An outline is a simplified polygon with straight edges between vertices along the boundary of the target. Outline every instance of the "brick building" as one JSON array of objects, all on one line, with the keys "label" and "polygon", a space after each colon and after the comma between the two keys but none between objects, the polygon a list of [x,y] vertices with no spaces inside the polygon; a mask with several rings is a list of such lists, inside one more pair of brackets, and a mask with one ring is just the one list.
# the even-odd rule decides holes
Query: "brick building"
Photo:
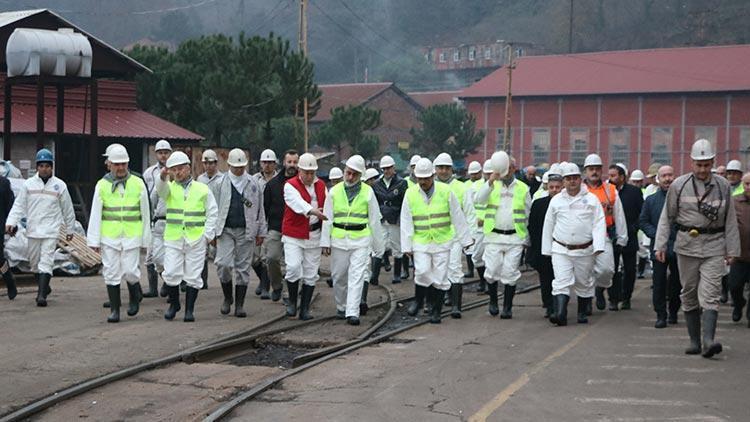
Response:
[{"label": "brick building", "polygon": [[[717,147],[719,164],[738,157],[746,166],[750,158],[750,45],[619,51],[564,55],[519,57],[513,72],[512,107],[510,152],[524,165],[565,160],[581,164],[588,152],[598,152],[606,162],[623,162],[630,168],[646,168],[653,161],[672,164],[680,174],[689,168],[689,148],[696,138],[707,138]],[[464,90],[459,96],[469,110],[476,115],[478,127],[487,133],[483,146],[467,160],[488,158],[498,147],[503,136],[507,70],[501,68]]]}]

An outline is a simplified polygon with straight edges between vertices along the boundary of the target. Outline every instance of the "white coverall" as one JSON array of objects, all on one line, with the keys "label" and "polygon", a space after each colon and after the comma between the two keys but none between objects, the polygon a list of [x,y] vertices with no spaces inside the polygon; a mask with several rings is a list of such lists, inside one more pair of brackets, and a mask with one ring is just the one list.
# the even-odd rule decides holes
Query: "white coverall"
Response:
[{"label": "white coverall", "polygon": [[[450,251],[448,267],[448,278],[451,284],[463,284],[464,280],[463,262],[465,256],[462,245],[456,238],[452,243]],[[464,194],[463,202],[461,205],[461,211],[463,212],[470,234],[473,234],[471,229],[476,226],[476,216],[473,199],[473,189],[467,188]]]},{"label": "white coverall", "polygon": [[381,215],[378,202],[373,190],[370,190],[370,195],[368,199],[368,226],[372,235],[359,238],[351,238],[347,235],[343,238],[335,238],[331,236],[333,217],[334,197],[328,194],[324,203],[323,213],[329,219],[323,222],[320,247],[331,248],[331,274],[334,285],[334,295],[337,311],[345,311],[345,317],[359,317],[359,309],[366,270],[370,265],[370,250],[376,256],[381,256],[384,252],[383,229],[380,221]]},{"label": "white coverall", "polygon": [[150,246],[147,252],[145,263],[147,265],[154,265],[157,272],[161,273],[164,269],[164,236],[166,208],[164,201],[159,197],[155,188],[156,182],[160,177],[163,166],[158,163],[144,170],[143,179],[148,191],[151,209],[152,220],[150,224],[152,233]]},{"label": "white coverall", "polygon": [[[451,283],[448,277],[448,264],[451,249],[453,245],[453,240],[443,243],[434,243],[422,244],[413,242],[414,228],[411,211],[408,198],[405,198],[402,206],[400,218],[401,240],[402,253],[413,253],[414,269],[414,280],[415,284],[425,287],[433,286],[438,289],[445,291],[450,289]],[[450,216],[455,232],[455,236],[461,246],[467,247],[472,244],[471,232],[458,200],[451,191],[449,198]],[[421,199],[428,204],[434,190],[434,186],[430,192],[429,198],[422,188],[418,187]]]},{"label": "white coverall", "polygon": [[6,221],[6,225],[17,226],[22,218],[26,217],[26,235],[28,243],[29,262],[33,273],[53,274],[54,258],[60,227],[64,225],[66,234],[71,235],[75,233],[75,214],[71,199],[65,182],[54,176],[50,177],[46,183],[36,174],[24,182],[15,201]]},{"label": "white coverall", "polygon": [[[485,247],[484,246],[484,230],[483,228],[484,210],[477,211],[475,206],[475,223],[473,226],[473,234],[474,244],[471,248],[472,255],[471,255],[473,264],[477,267],[485,267],[484,254]],[[473,194],[473,200],[474,204],[478,204],[478,197],[479,191],[486,182],[483,179],[481,184],[477,183],[473,184],[472,190]]]},{"label": "white coverall", "polygon": [[[184,280],[187,286],[197,289],[201,289],[203,285],[201,274],[203,269],[207,245],[215,236],[218,208],[210,188],[204,204],[206,212],[206,219],[203,237],[191,242],[184,237],[177,240],[164,241],[164,269],[162,277],[167,285],[173,287],[178,285]],[[165,204],[171,193],[169,182],[163,180],[159,178],[156,183],[155,189],[161,199]],[[190,181],[185,191],[185,198],[189,193],[191,186],[197,181]]]},{"label": "white coverall", "polygon": [[[98,189],[95,188],[87,232],[87,243],[89,247],[101,249],[102,265],[102,273],[106,285],[119,286],[124,279],[128,284],[138,283],[141,277],[140,264],[140,249],[149,247],[151,238],[150,219],[150,207],[147,190],[143,181],[138,177],[130,176],[126,183],[139,183],[143,185],[140,202],[140,210],[143,229],[141,236],[131,238],[125,237],[123,232],[119,238],[110,238],[102,236],[101,231],[103,205]],[[116,188],[121,196],[125,191],[123,184],[118,184]]]},{"label": "white coverall", "polygon": [[[595,252],[604,251],[606,243],[611,243],[607,237],[604,212],[596,196],[588,192],[584,185],[576,196],[569,195],[565,189],[551,199],[545,218],[542,236],[542,255],[551,256],[555,277],[552,283],[553,295],[574,295],[585,298],[593,297],[593,280],[592,275]],[[592,242],[587,248],[571,250],[558,242],[568,245],[580,245]]]},{"label": "white coverall", "polygon": [[[207,185],[213,194],[218,206],[219,200],[219,191],[222,181],[226,174],[218,171],[214,175],[210,177],[205,172],[198,176],[196,180]],[[207,257],[206,264],[207,266],[208,260],[214,260],[216,256],[216,251],[217,247],[208,245],[207,250]]]},{"label": "white coverall", "polygon": [[[515,286],[517,282],[521,277],[520,265],[524,247],[529,245],[528,235],[521,238],[517,233],[508,235],[491,232],[484,235],[484,246],[485,278],[488,283],[495,283],[499,281],[505,285]],[[483,184],[477,195],[478,203],[487,204],[491,193],[496,184],[500,183],[500,202],[494,216],[494,227],[499,230],[515,230],[514,222],[513,203],[514,190],[516,185],[521,182],[515,179],[507,186],[500,180],[493,182],[492,186],[488,183]],[[531,196],[527,195],[525,199],[525,212],[524,217],[528,219],[531,203]]]},{"label": "white coverall", "polygon": [[[302,280],[305,285],[314,286],[319,278],[318,272],[321,259],[321,229],[309,233],[309,239],[299,239],[284,235],[282,237],[286,267],[285,279],[290,282],[295,282]],[[314,183],[310,186],[304,185],[311,197],[311,203],[307,203],[296,189],[288,182],[284,187],[284,199],[287,206],[297,214],[307,215],[311,209],[320,207],[314,187]],[[318,223],[319,219],[311,215],[308,220],[310,225]]]}]

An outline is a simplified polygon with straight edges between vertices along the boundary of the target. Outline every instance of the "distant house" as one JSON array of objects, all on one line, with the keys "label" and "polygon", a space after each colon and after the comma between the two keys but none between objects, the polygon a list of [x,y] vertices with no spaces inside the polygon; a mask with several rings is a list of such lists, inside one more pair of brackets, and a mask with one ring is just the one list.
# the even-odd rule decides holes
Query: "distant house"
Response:
[{"label": "distant house", "polygon": [[462,92],[459,90],[453,90],[449,91],[433,91],[411,92],[407,94],[424,108],[427,108],[434,105],[443,104],[460,103],[458,97]]}]

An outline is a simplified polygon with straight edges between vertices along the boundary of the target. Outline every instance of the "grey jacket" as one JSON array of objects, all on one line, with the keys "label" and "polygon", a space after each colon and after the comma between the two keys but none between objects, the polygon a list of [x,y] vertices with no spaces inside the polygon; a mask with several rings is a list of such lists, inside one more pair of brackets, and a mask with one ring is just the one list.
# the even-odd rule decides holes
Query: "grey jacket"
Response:
[{"label": "grey jacket", "polygon": [[[244,212],[245,210],[246,234],[248,240],[254,240],[257,236],[265,237],[267,233],[267,224],[263,204],[263,192],[256,180],[248,174],[246,172],[243,176],[247,181],[241,193],[244,199],[245,205]],[[224,229],[231,200],[231,193],[232,185],[230,175],[225,175],[222,180],[216,197],[216,201],[219,209],[216,234],[221,235]]]}]

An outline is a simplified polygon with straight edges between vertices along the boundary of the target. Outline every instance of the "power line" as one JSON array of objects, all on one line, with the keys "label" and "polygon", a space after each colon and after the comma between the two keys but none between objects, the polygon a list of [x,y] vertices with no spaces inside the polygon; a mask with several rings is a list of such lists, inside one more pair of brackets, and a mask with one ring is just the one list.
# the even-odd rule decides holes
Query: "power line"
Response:
[{"label": "power line", "polygon": [[395,46],[400,47],[394,43],[390,40],[382,35],[374,28],[364,19],[360,16],[343,0],[338,0],[338,2],[352,14],[356,18],[376,35],[387,43]]}]

